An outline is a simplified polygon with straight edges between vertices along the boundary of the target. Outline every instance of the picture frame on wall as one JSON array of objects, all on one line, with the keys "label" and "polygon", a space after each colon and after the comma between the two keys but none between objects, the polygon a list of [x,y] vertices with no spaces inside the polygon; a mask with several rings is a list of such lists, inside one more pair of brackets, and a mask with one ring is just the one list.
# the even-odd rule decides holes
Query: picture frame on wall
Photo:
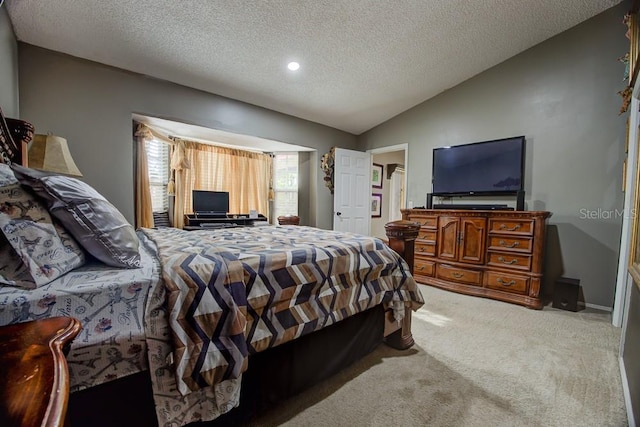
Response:
[{"label": "picture frame on wall", "polygon": [[383,183],[383,165],[382,165],[374,163],[372,165],[371,180],[371,184],[373,188],[382,189]]},{"label": "picture frame on wall", "polygon": [[382,194],[372,194],[371,203],[371,217],[374,218],[379,218],[381,217],[382,207]]}]

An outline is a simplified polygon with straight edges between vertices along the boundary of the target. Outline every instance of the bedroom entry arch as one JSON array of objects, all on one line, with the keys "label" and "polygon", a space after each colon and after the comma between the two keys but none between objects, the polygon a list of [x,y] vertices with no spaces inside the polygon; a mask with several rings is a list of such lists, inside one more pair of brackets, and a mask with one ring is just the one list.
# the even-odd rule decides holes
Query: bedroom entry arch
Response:
[{"label": "bedroom entry arch", "polygon": [[367,150],[372,156],[372,162],[381,165],[383,170],[382,183],[382,188],[376,187],[371,188],[371,193],[379,195],[382,202],[380,217],[376,217],[372,218],[370,235],[375,237],[386,238],[384,226],[386,222],[389,222],[399,218],[394,217],[392,213],[392,207],[396,215],[400,215],[400,209],[405,209],[407,202],[408,177],[409,173],[408,164],[408,143],[392,145]]}]

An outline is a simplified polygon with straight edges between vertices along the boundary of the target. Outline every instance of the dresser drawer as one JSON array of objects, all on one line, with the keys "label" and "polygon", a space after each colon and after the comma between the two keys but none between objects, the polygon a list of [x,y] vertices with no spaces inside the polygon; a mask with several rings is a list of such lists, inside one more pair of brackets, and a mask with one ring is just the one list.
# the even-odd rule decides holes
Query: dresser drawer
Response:
[{"label": "dresser drawer", "polygon": [[436,241],[431,242],[425,241],[416,241],[414,249],[415,254],[418,255],[435,256],[436,252]]},{"label": "dresser drawer", "polygon": [[484,278],[485,282],[485,287],[502,291],[522,294],[526,294],[528,290],[530,278],[525,276],[521,276],[499,272],[487,271]]},{"label": "dresser drawer", "polygon": [[435,267],[435,262],[421,259],[422,258],[414,258],[414,275],[418,275],[431,277],[434,275]]},{"label": "dresser drawer", "polygon": [[489,221],[489,231],[491,234],[498,233],[502,234],[529,235],[533,235],[534,224],[533,220],[526,219],[492,218]]},{"label": "dresser drawer", "polygon": [[502,251],[532,253],[533,242],[532,238],[512,236],[496,235],[491,235],[489,238],[489,244],[488,246],[489,250],[496,249]]},{"label": "dresser drawer", "polygon": [[415,214],[411,214],[409,217],[409,220],[415,222],[419,223],[423,228],[433,228],[435,229],[437,225],[437,217],[435,216],[431,216]]},{"label": "dresser drawer", "polygon": [[435,230],[425,230],[424,228],[420,228],[418,236],[417,239],[422,240],[424,240],[430,242],[436,242],[437,236],[437,231]]},{"label": "dresser drawer", "polygon": [[438,264],[436,267],[436,275],[440,279],[463,283],[477,285],[481,285],[482,281],[482,272],[480,271],[473,270],[456,267],[445,264]]},{"label": "dresser drawer", "polygon": [[488,265],[500,267],[505,268],[510,268],[519,270],[530,271],[531,267],[531,256],[523,254],[511,253],[503,253],[493,252],[489,251],[488,256]]}]

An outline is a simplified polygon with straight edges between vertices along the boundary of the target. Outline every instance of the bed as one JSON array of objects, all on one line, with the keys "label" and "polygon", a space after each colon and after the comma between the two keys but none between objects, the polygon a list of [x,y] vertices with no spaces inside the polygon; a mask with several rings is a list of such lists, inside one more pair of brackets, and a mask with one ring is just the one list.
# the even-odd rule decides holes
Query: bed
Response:
[{"label": "bed", "polygon": [[[155,417],[159,426],[174,426],[217,419],[241,404],[244,375],[272,353],[281,361],[290,347],[298,343],[333,342],[330,332],[354,327],[356,319],[371,319],[349,331],[343,341],[346,347],[358,333],[387,336],[389,342],[403,349],[411,345],[410,314],[424,303],[407,263],[379,239],[300,226],[281,226],[195,231],[187,231],[171,228],[130,230],[117,210],[86,184],[74,182],[72,178],[56,177],[13,165],[0,164],[0,223],[3,232],[0,241],[0,280],[0,325],[57,316],[77,317],[84,326],[67,355],[71,381],[72,398],[143,375],[151,384]],[[54,186],[67,185],[58,195],[81,190],[94,211],[92,227],[103,226],[95,221],[103,219],[115,237],[96,253],[96,235],[85,235],[87,226],[78,228],[79,205],[52,197]],[[15,236],[34,217],[50,217],[49,222],[38,222],[30,228],[44,228],[58,237],[62,255],[59,264],[33,267],[24,259],[48,257],[55,251],[43,244],[28,246],[31,235]],[[113,244],[128,240],[129,244],[115,258]],[[97,407],[96,417],[109,410],[92,397],[91,404]],[[336,363],[318,362],[340,369],[342,363],[336,355]],[[281,365],[273,383],[287,375]],[[110,216],[95,215],[96,209],[106,209]],[[266,370],[274,372],[274,361],[268,361]]]}]

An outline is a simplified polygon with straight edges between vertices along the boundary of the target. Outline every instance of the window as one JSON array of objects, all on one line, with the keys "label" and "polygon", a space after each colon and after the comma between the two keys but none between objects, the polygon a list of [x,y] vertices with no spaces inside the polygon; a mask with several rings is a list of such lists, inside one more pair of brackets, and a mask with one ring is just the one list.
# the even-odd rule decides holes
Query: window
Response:
[{"label": "window", "polygon": [[[262,194],[258,188],[254,188],[249,184],[262,183],[266,186],[269,163],[265,163],[264,176],[258,174],[256,178],[245,182],[241,179],[224,180],[219,177],[218,163],[228,164],[224,153],[217,152],[222,150],[233,151],[237,158],[240,151],[202,144],[198,144],[203,152],[215,151],[215,159],[210,156],[197,156],[189,160],[197,167],[187,170],[185,181],[191,182],[194,189],[230,191],[230,199],[256,193]],[[298,152],[278,153],[273,156],[273,188],[274,192],[273,213],[273,222],[278,216],[287,215],[298,215]],[[167,187],[170,177],[170,145],[155,139],[146,142],[148,170],[152,207],[152,212],[167,212],[169,208]],[[260,207],[257,201],[248,204],[237,200],[235,204],[230,200],[230,209],[235,213],[248,213],[248,209],[258,209],[260,213],[268,214],[268,209]],[[191,190],[185,192],[185,212],[191,212]],[[222,182],[241,186],[238,188],[217,187]],[[259,172],[259,165],[251,163],[246,165]],[[266,195],[268,187],[264,187],[264,203],[267,203]],[[240,156],[240,160],[247,156],[255,153],[243,152],[246,156]],[[226,171],[223,176],[228,177],[230,172]]]},{"label": "window", "polygon": [[278,153],[274,155],[273,164],[273,179],[274,201],[273,207],[274,211],[274,220],[279,216],[288,215],[298,215],[298,153]]},{"label": "window", "polygon": [[269,207],[269,179],[272,168],[272,159],[270,155],[257,152],[217,146],[189,141],[185,141],[185,157],[191,166],[183,172],[184,195],[183,204],[185,213],[191,213],[193,208],[192,195],[192,190],[208,190],[229,192],[229,204],[230,214],[247,214],[252,210],[256,210],[262,214],[268,215]]},{"label": "window", "polygon": [[167,212],[169,208],[168,206],[167,183],[168,185],[170,171],[169,166],[169,145],[160,141],[154,139],[146,142],[146,147],[148,166],[148,173],[151,193],[152,209],[153,212]]}]

